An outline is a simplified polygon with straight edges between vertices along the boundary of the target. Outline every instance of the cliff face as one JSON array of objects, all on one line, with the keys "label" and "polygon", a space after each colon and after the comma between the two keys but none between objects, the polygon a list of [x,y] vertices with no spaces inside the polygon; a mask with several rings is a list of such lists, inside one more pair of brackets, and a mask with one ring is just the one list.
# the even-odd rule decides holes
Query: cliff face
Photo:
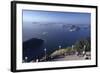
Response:
[{"label": "cliff face", "polygon": [[24,42],[23,43],[23,48],[26,49],[32,49],[40,47],[43,43],[44,41],[41,39],[33,38]]}]

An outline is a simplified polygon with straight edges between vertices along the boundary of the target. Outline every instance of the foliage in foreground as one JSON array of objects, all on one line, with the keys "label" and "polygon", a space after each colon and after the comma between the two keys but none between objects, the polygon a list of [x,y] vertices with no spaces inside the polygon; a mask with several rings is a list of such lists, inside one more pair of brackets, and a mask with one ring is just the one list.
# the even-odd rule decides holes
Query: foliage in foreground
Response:
[{"label": "foliage in foreground", "polygon": [[91,51],[91,46],[90,39],[88,37],[87,39],[83,39],[79,41],[76,42],[74,46],[74,50],[75,49],[79,52],[84,50],[87,51]]}]

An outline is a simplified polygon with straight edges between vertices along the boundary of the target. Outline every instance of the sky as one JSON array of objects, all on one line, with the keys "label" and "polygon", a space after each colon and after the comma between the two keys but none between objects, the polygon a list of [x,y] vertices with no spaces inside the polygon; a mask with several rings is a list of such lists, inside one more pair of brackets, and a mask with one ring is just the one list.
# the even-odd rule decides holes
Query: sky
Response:
[{"label": "sky", "polygon": [[23,10],[23,22],[58,22],[59,24],[59,22],[63,23],[78,24],[90,24],[91,20],[90,22],[91,18],[91,14],[90,13],[86,13],[72,12],[62,12],[50,11],[46,11],[32,10]]}]

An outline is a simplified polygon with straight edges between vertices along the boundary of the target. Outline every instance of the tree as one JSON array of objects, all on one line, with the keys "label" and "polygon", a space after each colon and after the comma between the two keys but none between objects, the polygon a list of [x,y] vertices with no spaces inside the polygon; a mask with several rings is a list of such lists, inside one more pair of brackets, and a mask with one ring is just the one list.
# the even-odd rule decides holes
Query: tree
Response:
[{"label": "tree", "polygon": [[86,46],[85,49],[85,51],[90,51],[91,49],[90,44],[90,40],[88,39],[83,39],[78,41],[77,41],[74,46],[76,47],[74,47],[79,53],[82,52],[84,49],[84,44]]}]

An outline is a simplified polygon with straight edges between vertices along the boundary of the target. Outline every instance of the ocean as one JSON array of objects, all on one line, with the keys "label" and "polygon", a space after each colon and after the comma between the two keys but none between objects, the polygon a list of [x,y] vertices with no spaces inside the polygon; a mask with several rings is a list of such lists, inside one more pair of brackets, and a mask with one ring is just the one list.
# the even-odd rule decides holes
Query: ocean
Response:
[{"label": "ocean", "polygon": [[[42,22],[39,22],[35,23],[25,22],[27,23],[23,23],[22,33],[23,33],[22,35],[23,43],[33,38],[42,39],[44,41],[42,45],[40,47],[36,48],[23,48],[23,59],[24,61],[26,56],[27,57],[27,61],[29,62],[33,60],[40,59],[44,56],[45,56],[45,50],[43,49],[46,49],[46,53],[49,54],[58,49],[59,49],[59,46],[61,46],[61,48],[71,47],[71,46],[75,44],[75,42],[82,39],[87,39],[85,38],[90,37],[90,28],[89,24],[75,24],[59,23],[44,22],[46,23]],[[80,29],[72,31],[71,27],[74,26],[72,25],[77,26],[73,28],[77,28],[77,27]]]}]

